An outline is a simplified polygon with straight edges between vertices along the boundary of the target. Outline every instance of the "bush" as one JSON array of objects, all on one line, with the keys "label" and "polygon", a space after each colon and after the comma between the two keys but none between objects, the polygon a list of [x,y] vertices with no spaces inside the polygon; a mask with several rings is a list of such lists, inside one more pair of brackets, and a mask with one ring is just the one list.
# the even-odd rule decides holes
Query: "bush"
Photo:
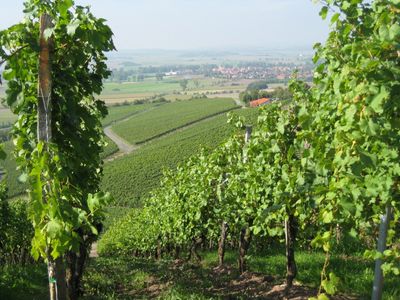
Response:
[{"label": "bush", "polygon": [[31,246],[31,242],[34,233],[32,225],[28,219],[27,209],[27,205],[26,201],[21,199],[9,202],[3,198],[0,203],[0,264],[24,264],[32,261],[30,254]]},{"label": "bush", "polygon": [[250,83],[247,87],[247,91],[254,90],[258,90],[267,89],[268,87],[268,85],[266,81],[258,81]]}]

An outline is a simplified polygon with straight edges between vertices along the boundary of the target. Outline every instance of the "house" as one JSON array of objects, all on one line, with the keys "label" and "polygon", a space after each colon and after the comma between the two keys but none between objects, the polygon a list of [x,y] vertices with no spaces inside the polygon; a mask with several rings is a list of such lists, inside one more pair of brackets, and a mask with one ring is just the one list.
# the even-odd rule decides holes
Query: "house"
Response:
[{"label": "house", "polygon": [[250,107],[257,107],[268,104],[270,101],[270,99],[268,98],[262,98],[252,101],[249,103]]}]

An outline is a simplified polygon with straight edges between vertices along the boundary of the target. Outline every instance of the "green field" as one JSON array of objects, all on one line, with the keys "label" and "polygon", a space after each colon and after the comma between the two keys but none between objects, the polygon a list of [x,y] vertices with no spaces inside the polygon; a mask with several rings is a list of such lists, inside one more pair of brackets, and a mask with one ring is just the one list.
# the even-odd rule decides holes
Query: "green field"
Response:
[{"label": "green field", "polygon": [[[119,159],[106,164],[104,170],[104,177],[102,183],[102,189],[111,192],[115,200],[114,206],[133,206],[138,205],[143,197],[146,197],[151,190],[159,185],[163,168],[174,168],[181,162],[198,152],[201,147],[215,147],[229,137],[235,129],[231,125],[227,124],[227,118],[225,114],[201,122],[174,134],[169,135],[145,145],[133,153]],[[236,111],[237,114],[248,116],[250,120],[254,120],[258,114],[258,110],[246,109]]]},{"label": "green field", "polygon": [[17,118],[10,110],[5,108],[3,110],[1,107],[0,112],[0,128],[8,127],[12,126],[11,125]]},{"label": "green field", "polygon": [[235,103],[230,99],[201,99],[196,100],[177,102],[163,105],[162,107],[140,115],[129,120],[113,126],[113,131],[124,139],[133,144],[142,143],[171,131],[177,129],[214,114],[232,109],[236,107]]},{"label": "green field", "polygon": [[105,83],[105,88],[100,97],[109,104],[121,103],[126,101],[129,102],[133,102],[140,100],[148,99],[155,96],[161,96],[171,100],[180,99],[188,99],[197,94],[219,95],[215,97],[229,97],[233,94],[237,95],[242,91],[246,89],[247,85],[252,80],[239,80],[239,81],[223,79],[217,79],[205,77],[195,77],[188,80],[187,90],[183,91],[179,83],[185,77],[173,77],[165,78],[161,81],[156,80],[155,78],[151,77],[141,82]]},{"label": "green field", "polygon": [[150,80],[145,81],[141,82],[116,83],[105,83],[103,93],[102,91],[102,96],[119,95],[152,93],[152,94],[159,93],[167,93],[175,91],[180,91],[181,89],[178,80],[164,80],[160,81]]}]

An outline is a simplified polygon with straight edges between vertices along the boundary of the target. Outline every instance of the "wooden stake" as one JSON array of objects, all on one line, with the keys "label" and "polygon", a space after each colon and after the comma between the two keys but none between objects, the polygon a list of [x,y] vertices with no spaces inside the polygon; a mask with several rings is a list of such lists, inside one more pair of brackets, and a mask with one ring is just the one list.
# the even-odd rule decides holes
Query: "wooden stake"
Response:
[{"label": "wooden stake", "polygon": [[[382,253],[385,251],[386,247],[387,235],[390,223],[392,216],[392,209],[389,204],[386,209],[386,214],[381,216],[380,230],[379,233],[378,246],[377,248],[378,252]],[[381,270],[382,263],[382,259],[378,258],[375,262],[375,271],[373,289],[372,296],[371,300],[382,300],[383,283],[384,279],[382,269]]]}]

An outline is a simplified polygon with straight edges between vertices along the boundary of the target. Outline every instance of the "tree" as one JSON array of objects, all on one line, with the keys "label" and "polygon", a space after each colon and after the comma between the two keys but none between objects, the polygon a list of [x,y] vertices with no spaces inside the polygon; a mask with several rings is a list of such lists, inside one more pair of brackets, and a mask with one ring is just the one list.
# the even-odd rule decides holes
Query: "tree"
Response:
[{"label": "tree", "polygon": [[193,82],[196,88],[198,89],[200,85],[200,81],[198,79],[194,79]]},{"label": "tree", "polygon": [[107,112],[104,102],[95,98],[92,94],[100,94],[103,80],[110,75],[105,62],[106,58],[104,52],[114,50],[111,31],[103,19],[96,19],[87,7],[77,6],[73,8],[73,0],[51,1],[28,0],[24,3],[26,16],[23,23],[15,25],[0,33],[0,56],[6,64],[3,75],[8,82],[6,101],[14,113],[19,114],[19,119],[12,130],[16,144],[17,163],[24,174],[21,178],[29,181],[30,209],[30,218],[36,232],[32,242],[32,253],[35,259],[42,257],[48,262],[50,297],[55,300],[57,289],[59,299],[74,299],[78,297],[83,269],[91,245],[100,230],[103,216],[102,207],[110,197],[100,192],[99,187],[102,171],[100,154],[104,145],[102,128],[100,120]]},{"label": "tree", "polygon": [[162,73],[158,73],[156,74],[156,78],[158,81],[162,81],[164,77],[164,74]]},{"label": "tree", "polygon": [[188,80],[187,79],[183,79],[179,81],[179,83],[183,91],[185,91],[187,88],[188,84]]},{"label": "tree", "polygon": [[137,74],[136,76],[136,80],[137,82],[141,82],[144,81],[144,77],[145,78],[143,74]]},{"label": "tree", "polygon": [[246,90],[260,90],[267,89],[268,87],[267,81],[256,81],[251,83],[247,86]]}]

